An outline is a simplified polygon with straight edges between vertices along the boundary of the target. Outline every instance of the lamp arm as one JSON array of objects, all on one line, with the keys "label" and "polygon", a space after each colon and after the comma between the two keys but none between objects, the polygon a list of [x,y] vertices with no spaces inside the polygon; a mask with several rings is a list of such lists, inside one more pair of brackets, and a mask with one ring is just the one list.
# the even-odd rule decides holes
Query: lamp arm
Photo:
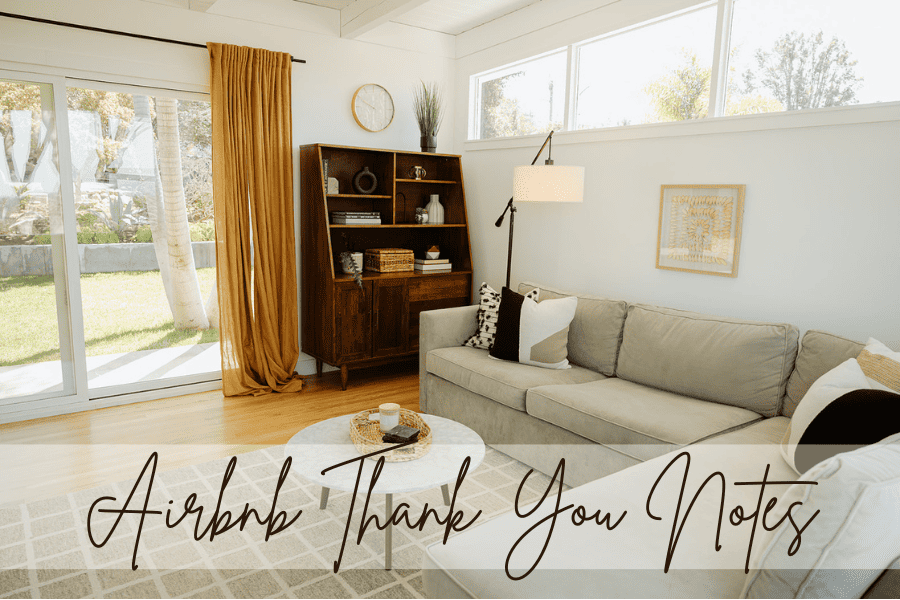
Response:
[{"label": "lamp arm", "polygon": [[[551,130],[541,147],[538,151],[531,164],[532,166],[535,164],[545,148],[550,144],[551,152],[552,154],[552,141],[551,141],[554,131]],[[495,227],[500,227],[502,224],[506,214],[513,206],[513,197],[511,197],[508,202],[502,213],[495,223]],[[548,157],[549,164],[553,164]]]}]

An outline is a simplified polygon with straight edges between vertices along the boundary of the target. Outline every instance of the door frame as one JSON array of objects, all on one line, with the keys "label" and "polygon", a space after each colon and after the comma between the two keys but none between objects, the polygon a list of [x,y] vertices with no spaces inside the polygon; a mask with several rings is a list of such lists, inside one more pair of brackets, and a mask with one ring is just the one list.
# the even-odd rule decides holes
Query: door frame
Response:
[{"label": "door frame", "polygon": [[221,371],[195,374],[150,381],[140,381],[89,390],[77,234],[76,214],[70,146],[67,102],[67,87],[91,87],[95,89],[189,99],[208,99],[208,95],[195,92],[94,81],[87,79],[0,68],[0,78],[26,83],[49,84],[53,92],[53,106],[55,121],[61,209],[63,225],[63,244],[65,271],[65,289],[56,284],[57,312],[68,311],[68,323],[63,323],[64,319],[58,316],[60,351],[65,383],[66,364],[72,370],[74,382],[73,392],[56,396],[46,393],[18,397],[0,401],[0,424],[36,418],[218,389],[221,389]]}]

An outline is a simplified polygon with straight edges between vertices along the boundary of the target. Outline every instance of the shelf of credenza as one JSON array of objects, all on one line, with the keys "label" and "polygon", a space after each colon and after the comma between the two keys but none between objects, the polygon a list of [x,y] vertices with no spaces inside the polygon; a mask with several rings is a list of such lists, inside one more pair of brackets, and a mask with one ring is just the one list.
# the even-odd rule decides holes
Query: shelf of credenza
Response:
[{"label": "shelf of credenza", "polygon": [[[472,270],[458,270],[454,269],[451,271],[446,271],[434,273],[411,271],[383,273],[370,271],[363,271],[362,276],[362,280],[374,280],[397,279],[419,277],[428,277],[438,275],[450,275],[471,274]],[[340,272],[335,274],[334,279],[335,283],[344,282],[354,282],[354,276]]]},{"label": "shelf of credenza", "polygon": [[393,225],[389,224],[373,225],[349,225],[333,224],[329,226],[332,229],[357,228],[382,229],[389,229],[412,228],[422,229],[427,228],[465,228],[466,224],[399,224]]},{"label": "shelf of credenza", "polygon": [[443,184],[458,184],[458,181],[448,180],[431,180],[423,179],[419,180],[413,179],[396,179],[396,183],[419,183],[424,184],[428,183]]}]

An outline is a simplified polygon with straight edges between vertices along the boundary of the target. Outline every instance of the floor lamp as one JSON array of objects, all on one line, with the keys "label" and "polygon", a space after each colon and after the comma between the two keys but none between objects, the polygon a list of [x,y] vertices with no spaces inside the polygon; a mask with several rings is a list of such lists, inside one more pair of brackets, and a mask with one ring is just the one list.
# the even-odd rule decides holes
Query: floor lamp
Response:
[{"label": "floor lamp", "polygon": [[[506,281],[506,288],[510,287],[511,266],[513,246],[514,222],[517,209],[514,202],[583,202],[584,167],[572,166],[555,166],[552,159],[552,136],[555,132],[551,131],[536,155],[530,166],[515,166],[514,171],[514,195],[509,200],[503,212],[495,223],[496,228],[501,226],[508,210],[510,212],[509,239]],[[543,165],[534,166],[544,149],[549,146],[548,157]]]}]

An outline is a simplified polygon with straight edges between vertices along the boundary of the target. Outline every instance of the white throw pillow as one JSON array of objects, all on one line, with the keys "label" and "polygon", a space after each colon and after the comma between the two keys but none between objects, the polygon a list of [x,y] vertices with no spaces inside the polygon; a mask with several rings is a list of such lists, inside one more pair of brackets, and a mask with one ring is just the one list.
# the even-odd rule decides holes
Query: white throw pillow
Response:
[{"label": "white throw pillow", "polygon": [[548,300],[538,303],[526,297],[521,307],[520,320],[518,357],[520,363],[553,369],[566,369],[571,368],[567,359],[567,346],[569,327],[574,317],[577,306],[577,297],[570,297]]},{"label": "white throw pillow", "polygon": [[792,503],[801,502],[791,511],[791,518],[800,529],[809,521],[802,533],[800,546],[792,557],[787,554],[797,532],[788,518],[771,534],[762,533],[751,554],[751,570],[741,594],[742,598],[859,598],[900,554],[900,433],[876,443],[851,452],[839,454],[818,464],[802,476],[801,481],[814,481],[817,485],[796,484],[788,488],[767,520],[770,525],[778,521]]}]

